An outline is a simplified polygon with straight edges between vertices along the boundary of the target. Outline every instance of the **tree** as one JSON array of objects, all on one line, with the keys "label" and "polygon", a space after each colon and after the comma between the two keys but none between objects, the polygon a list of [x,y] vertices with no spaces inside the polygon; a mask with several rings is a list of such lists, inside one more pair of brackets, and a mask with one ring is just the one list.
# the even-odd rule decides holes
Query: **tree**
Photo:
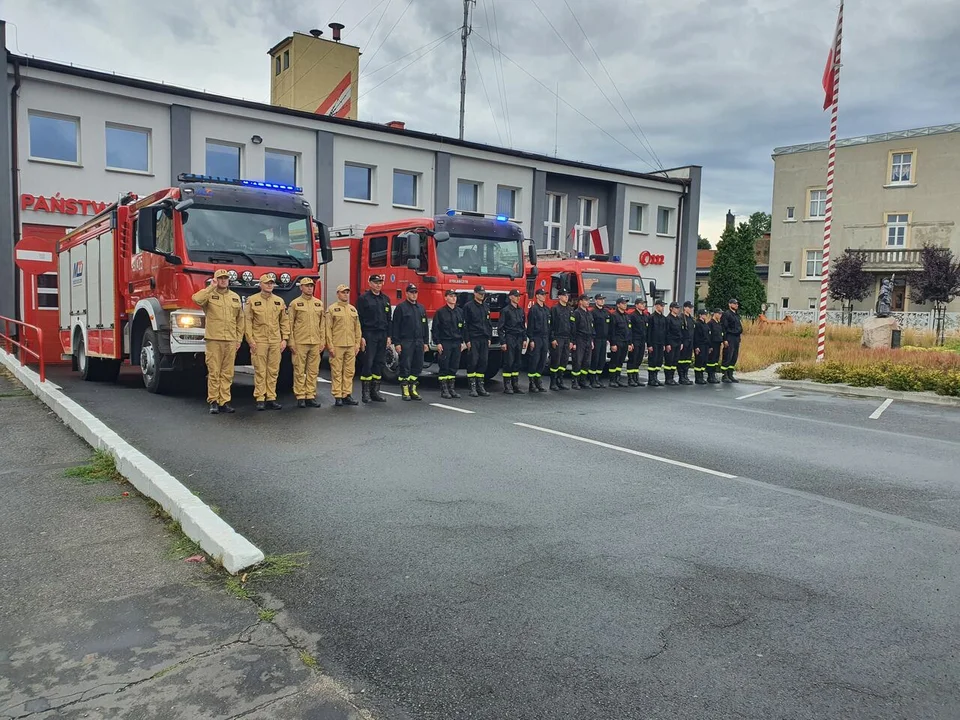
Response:
[{"label": "tree", "polygon": [[760,211],[754,213],[749,217],[748,222],[756,240],[765,234],[771,232],[772,222],[772,217],[770,214]]},{"label": "tree", "polygon": [[922,304],[929,302],[934,302],[935,329],[937,336],[937,343],[942,345],[944,341],[945,327],[945,306],[960,295],[960,262],[955,261],[952,251],[948,248],[926,245],[921,252],[921,270],[909,276],[908,281],[911,289],[910,296],[913,301]]},{"label": "tree", "polygon": [[869,294],[874,284],[874,278],[868,273],[863,270],[865,258],[862,254],[848,249],[833,262],[833,268],[830,273],[829,280],[829,294],[835,300],[841,300],[848,326],[852,324],[852,317],[853,303],[861,301]]},{"label": "tree", "polygon": [[710,308],[726,308],[729,300],[735,296],[740,302],[740,309],[742,314],[749,317],[755,317],[761,314],[766,298],[765,289],[756,272],[755,256],[756,230],[748,223],[740,223],[736,228],[730,227],[725,229],[718,244],[709,278],[709,288],[707,303]]},{"label": "tree", "polygon": [[697,250],[708,250],[712,249],[711,242],[710,244],[709,240],[699,235],[698,236],[698,241]]}]

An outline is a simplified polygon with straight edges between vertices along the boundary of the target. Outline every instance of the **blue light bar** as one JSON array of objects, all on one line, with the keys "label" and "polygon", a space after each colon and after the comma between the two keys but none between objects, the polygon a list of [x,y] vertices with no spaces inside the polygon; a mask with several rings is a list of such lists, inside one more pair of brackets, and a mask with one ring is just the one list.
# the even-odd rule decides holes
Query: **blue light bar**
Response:
[{"label": "blue light bar", "polygon": [[452,217],[456,215],[456,210],[451,208],[446,211],[446,215]]},{"label": "blue light bar", "polygon": [[580,251],[577,254],[577,258],[580,259],[584,259],[585,257],[585,256],[584,252]]},{"label": "blue light bar", "polygon": [[504,215],[496,215],[496,220],[500,222],[506,222],[509,220],[508,216]]},{"label": "blue light bar", "polygon": [[615,255],[612,257],[612,261],[615,263],[620,263],[621,261],[621,259],[619,255]]},{"label": "blue light bar", "polygon": [[302,193],[303,191],[301,187],[276,183],[271,183],[263,181],[248,180],[216,176],[212,176],[190,173],[182,173],[178,175],[179,182],[197,182],[259,188],[275,190],[283,192]]}]

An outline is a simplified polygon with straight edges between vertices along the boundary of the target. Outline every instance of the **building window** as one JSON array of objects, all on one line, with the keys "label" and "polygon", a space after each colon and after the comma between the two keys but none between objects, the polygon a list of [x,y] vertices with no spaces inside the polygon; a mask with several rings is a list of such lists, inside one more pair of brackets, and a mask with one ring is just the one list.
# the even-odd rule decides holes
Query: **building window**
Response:
[{"label": "building window", "polygon": [[657,229],[657,233],[661,235],[665,235],[669,234],[671,221],[672,209],[664,207],[658,207]]},{"label": "building window", "polygon": [[805,273],[804,277],[808,279],[819,279],[822,274],[822,250],[805,250]]},{"label": "building window", "polygon": [[792,276],[792,261],[784,261],[783,264],[782,275]]},{"label": "building window", "polygon": [[387,264],[387,255],[388,241],[387,237],[375,237],[370,239],[369,250],[368,263],[370,267],[385,267]]},{"label": "building window", "polygon": [[597,219],[597,210],[598,200],[594,198],[579,197],[578,202],[578,221],[575,227],[577,248],[584,253],[590,253],[590,231],[595,228]]},{"label": "building window", "polygon": [[787,297],[782,297],[781,300],[781,306],[784,310],[789,308],[789,298]]},{"label": "building window", "polygon": [[913,157],[913,152],[896,152],[891,154],[890,184],[911,184],[913,175],[912,171]]},{"label": "building window", "polygon": [[517,199],[518,189],[502,186],[498,186],[497,191],[497,215],[502,216],[512,219],[517,217]]},{"label": "building window", "polygon": [[419,178],[418,174],[399,170],[395,170],[393,176],[393,205],[415,208],[418,207],[418,192]]},{"label": "building window", "polygon": [[278,55],[275,59],[275,75],[279,75],[281,72],[281,59]]},{"label": "building window", "polygon": [[563,223],[565,200],[565,196],[560,194],[551,193],[547,193],[546,219],[544,223],[545,247],[549,249],[557,250],[561,249],[561,242],[564,234]]},{"label": "building window", "polygon": [[813,189],[808,191],[808,211],[809,209],[808,219],[814,219],[825,218],[826,214],[826,189]]},{"label": "building window", "polygon": [[290,67],[290,54],[289,50],[285,50],[283,54],[283,69],[285,70]]},{"label": "building window", "polygon": [[44,310],[53,310],[58,309],[58,274],[55,272],[49,272],[37,276],[37,308]]},{"label": "building window", "polygon": [[237,179],[241,177],[241,147],[234,145],[207,140],[206,145],[206,175]]},{"label": "building window", "polygon": [[795,206],[788,206],[786,210],[786,220],[795,220]]},{"label": "building window", "polygon": [[106,163],[106,168],[148,173],[150,170],[150,131],[146,129],[107,124],[105,129]]},{"label": "building window", "polygon": [[808,310],[818,310],[818,298],[814,297],[812,298],[808,298]]},{"label": "building window", "polygon": [[264,182],[281,184],[295,187],[297,183],[297,154],[273,150],[265,150]]},{"label": "building window", "polygon": [[887,214],[886,218],[887,234],[886,246],[890,248],[904,248],[907,244],[907,234],[909,222],[909,214]]},{"label": "building window", "polygon": [[75,164],[79,164],[79,118],[40,113],[29,111],[28,116],[29,144],[29,158]]},{"label": "building window", "polygon": [[480,183],[462,180],[458,180],[457,189],[457,210],[474,212],[478,211],[480,200]]},{"label": "building window", "polygon": [[367,201],[372,201],[373,173],[373,168],[368,166],[345,164],[344,175],[344,197],[348,199]]},{"label": "building window", "polygon": [[643,232],[644,229],[645,211],[646,206],[642,204],[631,203],[630,207],[629,222],[629,230],[635,232]]}]

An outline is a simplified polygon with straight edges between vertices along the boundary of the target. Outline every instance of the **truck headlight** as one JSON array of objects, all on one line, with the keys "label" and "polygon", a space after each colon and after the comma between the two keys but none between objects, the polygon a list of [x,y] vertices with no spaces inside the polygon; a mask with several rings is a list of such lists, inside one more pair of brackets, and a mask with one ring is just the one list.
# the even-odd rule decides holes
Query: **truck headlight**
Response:
[{"label": "truck headlight", "polygon": [[171,314],[171,323],[175,328],[187,330],[194,330],[203,329],[205,325],[203,313],[194,311],[176,311]]},{"label": "truck headlight", "polygon": [[284,285],[288,285],[292,280],[291,275],[287,273],[284,273],[279,276],[280,283]]}]

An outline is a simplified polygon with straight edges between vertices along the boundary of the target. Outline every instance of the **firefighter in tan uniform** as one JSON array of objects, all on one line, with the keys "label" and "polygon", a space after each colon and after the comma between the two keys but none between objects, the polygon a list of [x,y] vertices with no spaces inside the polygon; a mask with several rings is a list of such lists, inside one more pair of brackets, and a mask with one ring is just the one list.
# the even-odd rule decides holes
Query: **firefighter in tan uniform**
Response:
[{"label": "firefighter in tan uniform", "polygon": [[229,289],[229,275],[227,270],[219,269],[214,272],[212,283],[192,296],[193,301],[205,312],[205,359],[208,376],[207,400],[210,414],[235,413],[234,408],[230,405],[236,353],[240,346],[244,332],[244,316],[240,296]]},{"label": "firefighter in tan uniform", "polygon": [[289,321],[284,301],[273,294],[276,279],[269,273],[259,277],[260,292],[248,298],[245,309],[245,334],[250,349],[252,362],[254,369],[254,394],[257,410],[278,409],[282,407],[276,400],[276,390],[281,354],[286,347],[289,336]]},{"label": "firefighter in tan uniform", "polygon": [[327,326],[327,344],[330,357],[332,389],[336,407],[359,404],[352,397],[352,385],[355,373],[356,356],[359,351],[362,337],[361,328],[357,309],[348,302],[350,287],[341,283],[337,288],[337,302],[329,307],[326,314]]},{"label": "firefighter in tan uniform", "polygon": [[290,303],[287,310],[290,324],[290,337],[289,348],[292,355],[294,371],[294,390],[298,408],[313,407],[321,407],[316,399],[317,379],[321,355],[326,345],[326,326],[323,303],[314,296],[315,282],[310,278],[303,278],[298,282],[302,295]]}]

